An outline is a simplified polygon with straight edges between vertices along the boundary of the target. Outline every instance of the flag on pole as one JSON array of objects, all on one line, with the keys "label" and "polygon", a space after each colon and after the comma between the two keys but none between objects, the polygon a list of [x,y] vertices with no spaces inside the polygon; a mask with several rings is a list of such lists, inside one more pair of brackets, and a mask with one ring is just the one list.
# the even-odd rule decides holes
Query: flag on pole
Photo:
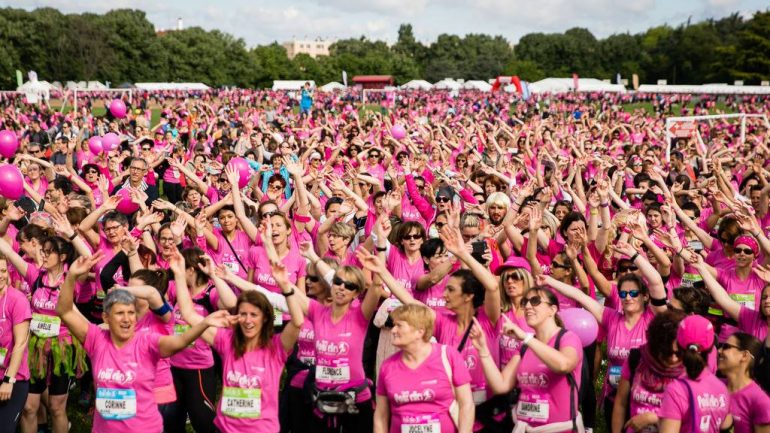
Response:
[{"label": "flag on pole", "polygon": [[573,73],[572,77],[573,79],[573,90],[576,92],[580,91],[579,90],[579,78],[577,73]]},{"label": "flag on pole", "polygon": [[616,75],[616,84],[622,84],[621,75],[619,72]]}]

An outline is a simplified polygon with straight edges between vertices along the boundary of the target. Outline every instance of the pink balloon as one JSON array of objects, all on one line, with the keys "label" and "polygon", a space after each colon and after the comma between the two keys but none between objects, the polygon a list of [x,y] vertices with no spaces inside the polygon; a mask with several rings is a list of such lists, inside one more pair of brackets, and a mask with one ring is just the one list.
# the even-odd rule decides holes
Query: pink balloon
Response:
[{"label": "pink balloon", "polygon": [[93,154],[98,156],[103,150],[103,145],[101,137],[97,136],[92,136],[88,141],[88,145],[89,149]]},{"label": "pink balloon", "polygon": [[123,198],[121,200],[117,205],[116,209],[120,212],[127,215],[131,214],[135,212],[139,209],[139,205],[133,202],[130,197],[130,189],[125,188],[118,191],[117,195]]},{"label": "pink balloon", "polygon": [[23,194],[24,190],[23,181],[23,177],[20,171],[16,166],[9,164],[0,166],[0,195],[11,200],[18,200]]},{"label": "pink balloon", "polygon": [[240,157],[236,157],[231,159],[227,166],[233,167],[239,174],[239,180],[238,184],[239,188],[244,188],[249,182],[251,177],[251,173],[250,168],[248,162],[244,158]]},{"label": "pink balloon", "polygon": [[352,105],[350,104],[346,104],[344,108],[344,112],[352,112],[354,110]]},{"label": "pink balloon", "polygon": [[592,314],[581,308],[569,308],[559,312],[559,316],[564,323],[566,329],[576,334],[580,339],[583,347],[590,345],[596,340],[598,333],[598,323]]},{"label": "pink balloon", "polygon": [[401,125],[400,124],[396,124],[392,126],[391,130],[391,134],[396,140],[400,140],[406,137],[406,132],[405,128]]},{"label": "pink balloon", "polygon": [[110,112],[114,117],[122,119],[126,116],[127,108],[124,102],[120,99],[113,99],[109,105]]},{"label": "pink balloon", "polygon": [[6,158],[10,158],[14,156],[18,148],[18,140],[15,133],[9,130],[0,131],[0,155]]},{"label": "pink balloon", "polygon": [[107,152],[111,151],[115,149],[119,146],[120,140],[117,134],[111,132],[104,135],[101,139],[103,146],[104,150]]}]

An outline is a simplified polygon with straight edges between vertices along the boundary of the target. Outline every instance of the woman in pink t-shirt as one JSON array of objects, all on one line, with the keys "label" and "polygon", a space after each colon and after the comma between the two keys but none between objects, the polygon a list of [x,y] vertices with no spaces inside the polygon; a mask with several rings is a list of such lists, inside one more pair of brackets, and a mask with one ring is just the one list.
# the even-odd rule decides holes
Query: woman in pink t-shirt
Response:
[{"label": "woman in pink t-shirt", "polygon": [[762,349],[762,342],[748,334],[740,332],[732,335],[723,343],[719,344],[718,369],[727,379],[727,388],[730,393],[731,411],[734,421],[734,433],[767,433],[770,429],[770,398],[752,378],[756,359],[760,356]]},{"label": "woman in pink t-shirt", "polygon": [[680,322],[677,331],[677,343],[687,375],[685,377],[670,383],[664,392],[660,411],[660,433],[688,433],[696,431],[703,433],[718,433],[729,429],[734,422],[730,413],[730,395],[724,383],[707,368],[708,353],[714,350],[714,329],[712,324],[702,316],[690,315]]},{"label": "woman in pink t-shirt", "polygon": [[[377,402],[374,417],[374,433],[397,433],[405,431],[418,431],[427,433],[454,432],[468,433],[472,432],[474,407],[470,385],[470,375],[460,354],[455,350],[444,345],[431,343],[435,316],[427,306],[416,304],[410,304],[399,307],[391,313],[394,325],[391,331],[393,335],[392,342],[400,351],[390,357],[382,364],[377,383]],[[450,414],[450,407],[456,400],[458,407],[456,426]]]},{"label": "woman in pink t-shirt", "polygon": [[485,375],[489,386],[496,395],[511,392],[516,386],[520,390],[518,402],[512,414],[517,431],[525,431],[530,427],[548,426],[548,431],[560,432],[583,431],[582,417],[578,410],[578,391],[581,381],[581,368],[583,360],[582,345],[577,335],[563,329],[558,314],[558,301],[554,293],[542,287],[534,287],[526,292],[521,301],[521,306],[525,311],[526,322],[536,333],[527,333],[513,322],[506,322],[505,332],[521,341],[522,348],[501,371],[497,367],[477,323],[471,334],[472,341],[479,351]]},{"label": "woman in pink t-shirt", "polygon": [[108,328],[104,330],[89,322],[74,306],[74,288],[76,279],[85,275],[102,257],[102,251],[91,257],[78,259],[72,264],[61,288],[56,307],[56,311],[75,338],[81,341],[91,361],[96,393],[93,432],[132,433],[136,432],[159,433],[163,430],[163,423],[153,394],[157,364],[161,358],[166,358],[187,347],[211,326],[224,327],[234,322],[235,317],[228,315],[226,311],[218,311],[201,320],[181,335],[163,335],[153,332],[137,332],[136,299],[131,293],[118,289],[110,291],[104,299],[104,321]]},{"label": "woman in pink t-shirt", "polygon": [[30,374],[27,360],[28,350],[27,344],[31,315],[30,304],[25,295],[9,285],[8,261],[4,258],[0,258],[0,368],[3,378],[0,388],[0,424],[8,431],[15,431],[29,391],[29,382]]},{"label": "woman in pink t-shirt", "polygon": [[[216,350],[222,359],[222,397],[217,407],[217,414],[213,424],[223,433],[241,433],[245,431],[261,433],[271,433],[279,430],[278,413],[278,400],[281,376],[285,363],[295,344],[304,319],[298,299],[302,293],[294,287],[289,290],[284,289],[288,284],[288,277],[285,267],[279,263],[275,263],[272,268],[274,277],[282,288],[282,293],[286,299],[291,319],[280,334],[275,334],[273,325],[274,319],[273,307],[265,296],[255,291],[244,292],[238,296],[235,308],[237,315],[235,326],[220,330],[210,330],[202,335],[202,339]],[[180,286],[178,299],[185,321],[195,325],[205,319],[194,308],[193,300],[186,289]],[[172,259],[172,269],[178,282],[183,281],[184,267],[181,258]]]}]

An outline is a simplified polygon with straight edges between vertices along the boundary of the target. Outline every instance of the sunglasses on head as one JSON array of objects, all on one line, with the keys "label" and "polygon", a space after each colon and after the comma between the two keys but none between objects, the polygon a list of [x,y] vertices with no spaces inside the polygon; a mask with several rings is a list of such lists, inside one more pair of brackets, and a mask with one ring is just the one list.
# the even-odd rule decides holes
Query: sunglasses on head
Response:
[{"label": "sunglasses on head", "polygon": [[735,254],[753,255],[754,253],[752,249],[748,248],[734,248],[733,250]]},{"label": "sunglasses on head", "polygon": [[413,234],[409,235],[405,235],[402,240],[415,240],[422,239],[423,237],[422,235],[416,234]]},{"label": "sunglasses on head", "polygon": [[620,291],[619,290],[618,295],[621,299],[625,299],[629,296],[632,298],[637,298],[640,294],[639,290],[631,290],[629,291]]},{"label": "sunglasses on head", "polygon": [[436,198],[436,202],[441,203],[447,203],[451,200],[449,199],[451,198],[443,196],[439,196],[437,197]]},{"label": "sunglasses on head", "polygon": [[346,281],[339,277],[335,275],[332,281],[334,285],[339,285],[343,286],[346,290],[353,291],[358,291],[360,290],[360,286],[358,284]]},{"label": "sunglasses on head", "polygon": [[521,308],[522,308],[526,307],[529,303],[532,307],[535,307],[541,304],[551,305],[553,305],[548,302],[544,301],[542,297],[538,295],[537,295],[529,297],[525,297],[521,299],[520,304]]}]

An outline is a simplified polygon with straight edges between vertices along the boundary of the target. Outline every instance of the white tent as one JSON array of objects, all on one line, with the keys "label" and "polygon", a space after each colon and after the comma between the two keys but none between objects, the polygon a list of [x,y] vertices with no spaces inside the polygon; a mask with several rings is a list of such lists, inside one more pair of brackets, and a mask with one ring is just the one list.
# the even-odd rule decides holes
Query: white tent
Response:
[{"label": "white tent", "polygon": [[301,90],[305,83],[309,81],[311,88],[315,88],[317,86],[313,80],[274,80],[274,83],[271,90],[292,90],[296,91]]},{"label": "white tent", "polygon": [[468,90],[476,90],[486,92],[490,91],[492,87],[489,83],[479,80],[470,80],[463,83],[462,88]]},{"label": "white tent", "polygon": [[429,90],[433,88],[433,85],[426,81],[422,80],[415,79],[408,82],[401,86],[400,88],[406,90]]},{"label": "white tent", "polygon": [[447,90],[459,90],[462,86],[462,84],[452,79],[447,78],[438,82],[434,84],[434,89]]},{"label": "white tent", "polygon": [[338,82],[330,82],[320,87],[321,92],[331,92],[339,90],[343,90],[347,87]]},{"label": "white tent", "polygon": [[25,94],[29,103],[37,103],[40,98],[47,100],[50,98],[50,92],[58,90],[52,85],[45,81],[27,81],[16,89],[17,92],[20,92]]},{"label": "white tent", "polygon": [[203,91],[211,89],[210,87],[202,83],[173,83],[151,82],[145,83],[135,83],[135,87],[140,90],[152,91],[185,90]]},{"label": "white tent", "polygon": [[[573,78],[547,78],[530,84],[529,86],[531,93],[565,93],[575,91]],[[625,93],[626,89],[623,85],[604,82],[600,80],[592,78],[578,78],[578,92],[598,92]]]},{"label": "white tent", "polygon": [[639,85],[638,92],[644,93],[665,93],[688,94],[742,94],[749,95],[770,94],[770,86],[737,86],[725,84],[705,84],[701,85]]}]

